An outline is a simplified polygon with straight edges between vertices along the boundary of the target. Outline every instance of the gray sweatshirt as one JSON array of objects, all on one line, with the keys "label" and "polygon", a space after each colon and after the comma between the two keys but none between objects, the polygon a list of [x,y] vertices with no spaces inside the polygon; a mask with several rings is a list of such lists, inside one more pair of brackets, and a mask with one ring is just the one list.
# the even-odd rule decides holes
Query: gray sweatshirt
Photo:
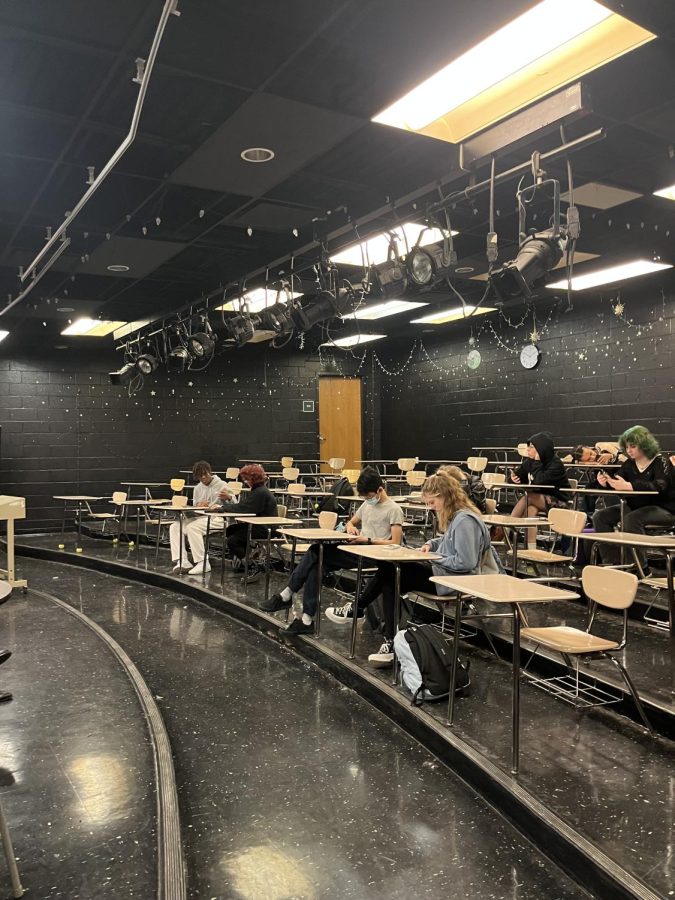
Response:
[{"label": "gray sweatshirt", "polygon": [[[468,510],[460,510],[451,520],[444,534],[427,542],[433,552],[439,553],[442,558],[431,563],[435,575],[460,574],[480,574],[488,568],[491,573],[504,571],[502,566],[491,544],[489,531],[479,516]],[[436,584],[438,594],[451,593],[448,589]],[[490,558],[486,567],[484,561],[485,551],[489,551]]]},{"label": "gray sweatshirt", "polygon": [[208,505],[219,503],[219,492],[225,488],[225,484],[219,476],[214,475],[209,485],[204,485],[201,481],[196,484],[193,493],[192,505],[196,506],[206,501]]}]

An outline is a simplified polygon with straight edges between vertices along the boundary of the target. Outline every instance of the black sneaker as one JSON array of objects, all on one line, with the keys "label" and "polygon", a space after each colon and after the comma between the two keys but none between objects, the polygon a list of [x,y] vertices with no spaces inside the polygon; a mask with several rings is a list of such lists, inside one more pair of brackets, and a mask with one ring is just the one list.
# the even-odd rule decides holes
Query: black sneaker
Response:
[{"label": "black sneaker", "polygon": [[290,636],[295,635],[314,634],[314,624],[306,625],[303,622],[301,618],[296,618],[291,622],[287,628],[282,631],[282,634],[288,635]]},{"label": "black sneaker", "polygon": [[[339,624],[347,624],[352,622],[353,618],[353,602],[349,602],[341,607],[328,607],[326,610],[326,615],[328,619]],[[365,615],[364,610],[360,609],[357,612],[357,619],[362,619]]]},{"label": "black sneaker", "polygon": [[286,600],[279,593],[275,593],[269,598],[258,603],[258,608],[264,611],[270,612],[274,612],[291,608],[292,606],[292,599]]},{"label": "black sneaker", "polygon": [[248,576],[247,583],[251,583],[258,580],[259,577],[266,574],[266,567],[258,564],[249,564],[248,572]]}]

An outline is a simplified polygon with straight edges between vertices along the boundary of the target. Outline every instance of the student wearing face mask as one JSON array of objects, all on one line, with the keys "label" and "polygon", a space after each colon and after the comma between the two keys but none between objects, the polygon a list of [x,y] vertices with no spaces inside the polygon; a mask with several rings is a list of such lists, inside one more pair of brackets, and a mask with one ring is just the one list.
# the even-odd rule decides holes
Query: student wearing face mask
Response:
[{"label": "student wearing face mask", "polygon": [[[440,558],[432,563],[425,561],[407,563],[401,567],[400,582],[401,593],[418,590],[443,594],[451,593],[448,589],[429,581],[432,575],[502,574],[503,568],[491,544],[489,531],[483,522],[478,509],[468,496],[461,483],[442,470],[427,479],[422,488],[422,496],[427,506],[435,512],[441,535],[425,542],[420,551],[438,553]],[[383,668],[392,664],[394,659],[394,641],[398,624],[395,620],[395,575],[392,563],[383,562],[378,564],[378,572],[373,581],[378,583],[378,591],[382,592],[385,625],[384,642],[378,652],[369,656],[368,660],[374,667]],[[366,606],[371,598],[364,596],[359,599],[359,608]]]},{"label": "student wearing face mask", "polygon": [[[347,542],[374,544],[401,544],[403,515],[399,506],[387,496],[381,476],[373,468],[365,468],[360,474],[356,484],[357,494],[365,500],[346,525]],[[313,620],[316,613],[320,588],[318,568],[318,544],[312,544],[291,575],[288,586],[259,605],[260,609],[270,612],[291,608],[293,604],[293,595],[303,590],[303,612],[301,618],[294,619],[285,631],[290,634],[309,634],[314,632]],[[324,544],[323,561],[324,572],[345,568],[354,568],[356,560],[354,556],[330,544]],[[372,589],[379,591],[379,586]]]}]

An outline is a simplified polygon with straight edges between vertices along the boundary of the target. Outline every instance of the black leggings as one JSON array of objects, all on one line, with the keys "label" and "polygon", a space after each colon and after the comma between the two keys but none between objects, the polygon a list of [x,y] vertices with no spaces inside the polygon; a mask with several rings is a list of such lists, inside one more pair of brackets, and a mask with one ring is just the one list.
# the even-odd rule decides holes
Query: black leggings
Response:
[{"label": "black leggings", "polygon": [[[395,573],[394,564],[384,562],[378,564],[377,572],[370,581],[359,599],[359,609],[364,608],[382,593],[385,628],[385,638],[389,641],[393,640],[396,631],[395,612]],[[401,595],[411,590],[418,590],[432,593],[436,585],[428,580],[434,574],[430,562],[421,561],[401,564]]]},{"label": "black leggings", "polygon": [[[248,524],[236,523],[227,527],[226,532],[226,537],[228,548],[232,556],[244,559],[246,554]],[[251,535],[252,539],[265,539],[267,535],[267,529],[261,526],[253,526]]]}]

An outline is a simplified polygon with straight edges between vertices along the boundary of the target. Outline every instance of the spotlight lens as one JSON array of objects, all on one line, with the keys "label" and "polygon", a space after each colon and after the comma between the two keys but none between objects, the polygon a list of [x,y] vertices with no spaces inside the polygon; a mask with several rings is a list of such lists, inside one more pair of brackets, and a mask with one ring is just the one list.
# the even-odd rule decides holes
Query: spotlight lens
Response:
[{"label": "spotlight lens", "polygon": [[190,351],[194,357],[201,359],[213,353],[215,346],[214,340],[206,333],[196,333],[189,338],[188,343]]},{"label": "spotlight lens", "polygon": [[411,278],[417,285],[426,285],[431,281],[433,274],[433,268],[431,259],[427,253],[418,249],[413,252],[409,263],[409,269]]},{"label": "spotlight lens", "polygon": [[159,362],[157,358],[152,353],[142,353],[136,360],[136,366],[142,375],[150,375],[158,368]]}]

